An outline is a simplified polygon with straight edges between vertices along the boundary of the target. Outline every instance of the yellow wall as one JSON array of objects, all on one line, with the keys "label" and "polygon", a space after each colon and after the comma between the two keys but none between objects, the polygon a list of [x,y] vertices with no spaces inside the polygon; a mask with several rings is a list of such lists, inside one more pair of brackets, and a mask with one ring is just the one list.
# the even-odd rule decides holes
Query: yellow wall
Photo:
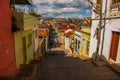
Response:
[{"label": "yellow wall", "polygon": [[[87,51],[88,53],[87,48],[88,46],[89,48],[88,42],[90,39],[90,30],[92,29],[88,28],[84,28],[86,29],[82,29],[80,33],[81,33],[81,37],[80,42],[81,42],[80,47],[80,55],[84,56],[88,56]],[[85,41],[86,39],[88,41]],[[85,40],[83,40],[84,38]]]},{"label": "yellow wall", "polygon": [[[32,42],[30,46],[28,46],[28,42],[27,38],[28,40],[28,35],[31,34],[32,34],[32,30],[28,30],[26,31],[22,31],[14,32],[14,36],[15,48],[15,52],[16,56],[15,54],[16,58],[16,64],[18,69],[19,67],[20,66],[18,65],[23,64],[23,51],[22,53],[23,50],[22,45],[23,47],[22,42],[22,38],[25,37],[26,37],[26,47],[25,45],[26,49],[27,54],[26,52],[27,56],[27,64],[32,58],[33,60],[33,49]],[[32,39],[32,38],[31,37],[31,39]]]}]

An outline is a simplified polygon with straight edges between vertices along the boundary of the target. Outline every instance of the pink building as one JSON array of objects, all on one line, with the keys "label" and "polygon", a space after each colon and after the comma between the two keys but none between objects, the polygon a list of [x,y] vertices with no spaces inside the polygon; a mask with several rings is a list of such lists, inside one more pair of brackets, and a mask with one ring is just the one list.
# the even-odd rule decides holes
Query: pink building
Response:
[{"label": "pink building", "polygon": [[12,74],[16,69],[15,55],[14,46],[14,39],[12,31],[11,33],[12,23],[12,14],[10,6],[10,0],[0,0],[0,76],[6,76]]}]

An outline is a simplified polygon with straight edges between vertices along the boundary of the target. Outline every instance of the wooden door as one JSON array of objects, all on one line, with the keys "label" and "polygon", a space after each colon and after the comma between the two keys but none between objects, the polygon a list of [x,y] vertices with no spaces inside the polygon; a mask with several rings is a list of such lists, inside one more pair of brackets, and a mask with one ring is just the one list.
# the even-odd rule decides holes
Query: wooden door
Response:
[{"label": "wooden door", "polygon": [[118,50],[119,38],[120,32],[112,32],[112,36],[111,45],[110,54],[109,58],[115,61],[116,61],[117,54]]}]

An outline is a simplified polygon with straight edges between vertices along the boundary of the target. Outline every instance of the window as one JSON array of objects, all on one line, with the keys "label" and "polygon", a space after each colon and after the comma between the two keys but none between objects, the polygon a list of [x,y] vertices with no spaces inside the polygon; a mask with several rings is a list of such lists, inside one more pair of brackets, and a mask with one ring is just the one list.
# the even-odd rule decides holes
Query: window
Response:
[{"label": "window", "polygon": [[28,45],[26,46],[30,47],[32,44],[32,34],[29,34],[27,38],[27,41]]},{"label": "window", "polygon": [[90,43],[91,42],[87,41],[87,45],[86,48],[87,46],[86,53],[89,54],[89,51]]},{"label": "window", "polygon": [[78,49],[80,49],[80,44],[81,44],[79,40],[78,42]]},{"label": "window", "polygon": [[120,0],[112,0],[112,4],[116,4],[116,3],[120,2]]},{"label": "window", "polygon": [[100,5],[101,0],[97,0],[97,2],[96,3]]},{"label": "window", "polygon": [[112,0],[112,4],[115,4],[117,1],[118,0]]}]

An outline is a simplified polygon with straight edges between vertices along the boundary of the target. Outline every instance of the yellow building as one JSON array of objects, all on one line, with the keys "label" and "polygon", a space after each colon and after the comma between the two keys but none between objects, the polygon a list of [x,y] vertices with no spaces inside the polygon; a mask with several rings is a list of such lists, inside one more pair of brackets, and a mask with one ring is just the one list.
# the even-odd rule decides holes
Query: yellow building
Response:
[{"label": "yellow building", "polygon": [[81,30],[80,29],[81,36],[80,43],[81,41],[80,50],[80,55],[84,56],[88,56],[89,55],[89,51],[90,39],[90,34],[91,28],[87,26],[83,26]]},{"label": "yellow building", "polygon": [[89,53],[89,49],[90,35],[91,27],[89,26],[81,26],[81,29],[80,30],[76,30],[75,33],[74,46],[74,51],[78,53],[80,56],[84,56],[87,57]]},{"label": "yellow building", "polygon": [[22,64],[27,64],[32,58],[33,60],[34,55],[33,57],[33,29],[35,25],[37,22],[37,18],[29,14],[27,14],[22,12],[18,13],[20,12],[13,12],[13,16],[14,22],[13,21],[14,26],[13,24],[14,29],[16,28],[16,30],[14,30],[14,37],[15,46],[15,50],[16,64],[18,69],[19,67],[19,65]]}]

